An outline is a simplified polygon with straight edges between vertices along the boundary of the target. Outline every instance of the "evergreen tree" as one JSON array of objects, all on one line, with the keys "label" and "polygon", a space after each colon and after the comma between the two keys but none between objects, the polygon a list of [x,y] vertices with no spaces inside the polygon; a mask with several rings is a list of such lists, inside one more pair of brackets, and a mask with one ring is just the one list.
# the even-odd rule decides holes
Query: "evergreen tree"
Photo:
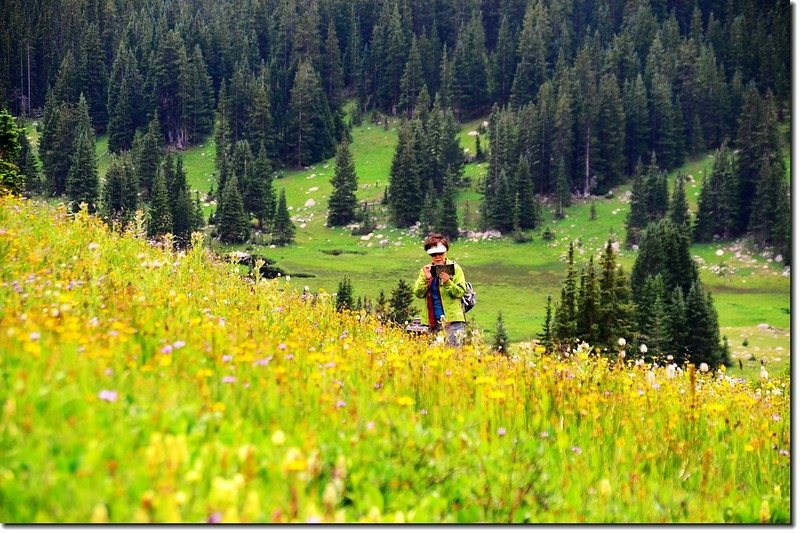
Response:
[{"label": "evergreen tree", "polygon": [[411,287],[404,280],[400,279],[397,286],[392,292],[389,304],[389,310],[387,318],[396,324],[400,325],[405,323],[411,318],[415,311],[412,305],[413,301],[413,293]]},{"label": "evergreen tree", "polygon": [[353,298],[353,291],[351,283],[348,277],[346,276],[339,282],[336,295],[336,311],[349,310],[354,309]]},{"label": "evergreen tree", "polygon": [[420,235],[425,236],[432,232],[440,232],[438,226],[440,222],[440,215],[442,211],[438,197],[431,185],[427,192],[420,215]]},{"label": "evergreen tree", "polygon": [[789,187],[786,183],[786,172],[781,160],[777,160],[771,163],[765,159],[763,164],[765,168],[761,172],[761,177],[756,192],[756,196],[752,208],[748,230],[751,232],[757,244],[761,246],[774,245],[780,249],[785,247],[786,225],[790,219]]},{"label": "evergreen tree", "polygon": [[585,275],[581,281],[581,289],[578,294],[576,323],[577,337],[591,345],[597,345],[599,338],[600,298],[600,290],[594,266],[594,257],[590,256]]},{"label": "evergreen tree", "polygon": [[397,227],[407,227],[413,225],[418,218],[421,201],[421,189],[418,170],[413,145],[412,133],[409,125],[403,124],[398,131],[398,141],[391,165],[389,181],[389,203],[393,219]]},{"label": "evergreen tree", "polygon": [[569,186],[569,178],[565,160],[562,156],[559,160],[556,173],[556,210],[555,217],[561,219],[565,217],[565,208],[571,204],[571,194]]},{"label": "evergreen tree", "polygon": [[372,49],[375,86],[374,94],[377,108],[394,115],[400,98],[400,84],[406,62],[407,45],[397,2],[385,2],[382,9],[378,20],[373,30]]},{"label": "evergreen tree", "polygon": [[213,131],[214,105],[214,97],[211,79],[200,46],[196,44],[189,60],[189,65],[186,109],[187,115],[186,119],[191,138],[196,141],[201,139]]},{"label": "evergreen tree", "polygon": [[230,120],[228,108],[228,101],[226,85],[224,80],[220,88],[216,113],[215,142],[216,157],[215,158],[215,164],[217,171],[218,185],[217,190],[222,191],[225,187],[228,176],[229,158],[232,145],[230,126]]},{"label": "evergreen tree", "polygon": [[138,176],[138,180],[146,198],[150,198],[154,186],[154,182],[163,157],[163,139],[160,128],[157,114],[154,114],[153,118],[149,123],[147,132],[142,138],[141,144],[135,152],[134,166],[137,170]]},{"label": "evergreen tree", "polygon": [[539,204],[534,194],[533,183],[527,158],[521,154],[517,167],[516,181],[517,187],[516,193],[519,200],[519,225],[521,229],[535,229],[539,224],[541,220],[541,213]]},{"label": "evergreen tree", "polygon": [[266,151],[266,157],[273,160],[277,155],[276,151],[274,127],[270,99],[269,87],[267,81],[267,74],[265,73],[258,80],[253,99],[253,106],[251,110],[248,125],[249,140],[252,147],[259,147],[263,144]]},{"label": "evergreen tree", "polygon": [[424,81],[421,57],[415,35],[412,39],[411,47],[402,78],[401,77],[399,108],[406,113],[409,118],[413,118],[416,108],[417,100],[424,85]]},{"label": "evergreen tree", "polygon": [[552,329],[554,342],[560,345],[570,345],[575,341],[577,333],[577,274],[574,267],[574,243],[570,242],[567,258],[567,274],[562,284],[561,295],[561,299],[556,308]]},{"label": "evergreen tree", "polygon": [[693,284],[687,296],[685,305],[686,321],[687,328],[686,333],[686,349],[690,362],[697,365],[705,361],[711,368],[715,368],[721,364],[729,364],[723,347],[721,346],[717,314],[714,308],[710,293],[706,293],[702,283],[698,282]]},{"label": "evergreen tree", "polygon": [[689,207],[686,193],[685,184],[687,177],[679,174],[676,179],[676,183],[670,203],[668,211],[668,217],[677,227],[688,234],[691,226]]},{"label": "evergreen tree", "polygon": [[325,61],[323,65],[323,73],[322,77],[325,93],[328,101],[332,103],[333,107],[338,107],[337,103],[341,95],[344,84],[344,74],[341,56],[341,51],[334,21],[330,20],[328,25],[327,34],[325,45]]},{"label": "evergreen tree", "polygon": [[18,125],[18,131],[17,140],[19,147],[19,151],[15,163],[25,181],[25,190],[34,193],[44,193],[44,188],[39,169],[39,164],[27,135],[25,129],[22,125]]},{"label": "evergreen tree", "polygon": [[190,242],[191,234],[195,229],[194,223],[195,215],[183,165],[182,157],[178,156],[175,161],[174,177],[170,187],[170,198],[172,213],[172,234],[174,235],[176,244],[180,247],[184,247],[188,246]]},{"label": "evergreen tree", "polygon": [[444,186],[438,220],[437,230],[449,239],[451,242],[457,240],[459,236],[458,225],[457,207],[456,202],[456,192],[455,187],[451,180],[446,180]]},{"label": "evergreen tree", "polygon": [[495,333],[493,341],[493,345],[495,350],[504,355],[508,355],[509,338],[503,321],[502,312],[499,311],[495,328]]},{"label": "evergreen tree", "polygon": [[107,96],[108,78],[106,68],[106,57],[97,24],[89,24],[81,38],[81,45],[78,68],[78,74],[81,90],[85,97],[91,119],[93,130],[99,132],[104,131],[108,120],[108,115],[106,106]]},{"label": "evergreen tree", "polygon": [[157,238],[172,231],[172,219],[169,194],[163,172],[158,172],[154,181],[151,200],[147,227],[149,236]]},{"label": "evergreen tree", "polygon": [[74,210],[78,209],[80,203],[86,203],[90,212],[94,212],[97,207],[99,195],[99,177],[95,149],[95,140],[94,133],[89,122],[88,107],[85,99],[81,98],[79,105],[79,117],[83,116],[83,119],[79,119],[74,150],[71,157],[71,165],[66,181],[66,192]]},{"label": "evergreen tree", "polygon": [[526,11],[518,41],[517,53],[519,58],[511,90],[511,102],[516,108],[534,100],[541,84],[545,81],[547,70],[547,49],[552,40],[551,21],[547,8],[543,2],[530,2]]},{"label": "evergreen tree", "polygon": [[221,193],[221,199],[216,217],[217,225],[217,231],[220,240],[224,243],[238,243],[243,242],[248,238],[249,234],[250,225],[244,211],[244,205],[238,183],[238,179],[236,175],[232,174]]},{"label": "evergreen tree", "polygon": [[273,218],[276,206],[276,197],[273,185],[272,173],[272,169],[267,156],[267,151],[265,146],[262,142],[258,156],[253,165],[253,171],[251,184],[250,207],[252,212],[258,220],[258,228],[263,230],[265,221],[269,221]]},{"label": "evergreen tree", "polygon": [[378,298],[376,302],[375,313],[377,317],[381,320],[387,316],[387,302],[385,294],[383,289],[381,289]]},{"label": "evergreen tree", "polygon": [[298,167],[332,156],[335,151],[333,120],[317,74],[310,62],[304,61],[299,64],[291,92],[289,129],[287,143],[292,153],[292,159]]},{"label": "evergreen tree", "polygon": [[131,220],[137,206],[138,186],[135,173],[129,156],[113,156],[107,171],[103,185],[103,193],[102,210],[106,220],[110,223],[114,222],[123,224]]},{"label": "evergreen tree", "polygon": [[649,137],[649,127],[648,96],[642,75],[638,75],[634,81],[626,80],[624,97],[626,122],[625,133],[625,150],[627,170],[629,174],[634,172],[637,161],[642,160],[648,155]]},{"label": "evergreen tree", "polygon": [[594,159],[594,169],[597,177],[596,194],[603,194],[615,185],[621,182],[625,172],[626,163],[624,153],[625,143],[625,112],[616,77],[612,74],[606,74],[601,79],[598,91],[598,112],[596,129],[597,133],[597,155]]},{"label": "evergreen tree", "polygon": [[547,299],[545,319],[542,332],[537,335],[537,337],[540,343],[548,352],[552,350],[553,344],[553,339],[552,324],[553,320],[552,315],[552,299],[551,295],[548,295]]},{"label": "evergreen tree", "polygon": [[640,160],[637,165],[631,190],[630,210],[626,218],[626,246],[638,245],[640,241],[642,231],[646,225],[648,220],[647,203],[647,193],[644,175],[644,170]]},{"label": "evergreen tree", "polygon": [[494,101],[501,105],[505,105],[509,100],[514,77],[514,70],[517,62],[516,57],[516,49],[511,24],[508,16],[504,15],[501,22],[494,53],[489,64],[491,93]]},{"label": "evergreen tree", "polygon": [[25,178],[16,163],[20,152],[19,133],[14,118],[7,110],[0,108],[0,194],[12,193],[13,194],[20,194],[25,186],[24,181]]},{"label": "evergreen tree", "polygon": [[453,59],[453,104],[460,114],[472,113],[477,114],[483,113],[488,102],[487,63],[484,32],[479,11],[475,10],[468,25],[462,26],[459,33]]},{"label": "evergreen tree", "polygon": [[294,242],[295,232],[295,228],[294,224],[291,220],[288,209],[286,200],[285,189],[282,189],[279,198],[272,225],[273,229],[273,242],[278,245],[287,245]]},{"label": "evergreen tree", "polygon": [[354,220],[357,204],[356,193],[358,185],[358,180],[355,172],[355,168],[348,142],[345,140],[340,143],[337,152],[334,175],[331,180],[333,191],[329,199],[327,220],[328,226],[340,226],[349,224]]}]

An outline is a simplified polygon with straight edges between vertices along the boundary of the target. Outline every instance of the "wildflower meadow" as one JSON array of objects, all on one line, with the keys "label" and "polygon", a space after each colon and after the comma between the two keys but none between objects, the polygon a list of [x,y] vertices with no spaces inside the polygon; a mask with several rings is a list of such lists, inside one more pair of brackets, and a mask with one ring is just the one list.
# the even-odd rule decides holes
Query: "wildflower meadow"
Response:
[{"label": "wildflower meadow", "polygon": [[496,354],[478,340],[457,351],[412,337],[365,314],[335,311],[330,294],[301,295],[290,281],[246,278],[199,243],[184,253],[146,243],[136,225],[124,233],[114,232],[93,216],[7,196],[0,203],[0,522],[99,522],[122,523],[289,522],[790,523],[790,388],[786,374],[748,381],[694,367],[655,366],[618,356],[610,360],[581,349],[568,358],[554,359],[533,349],[511,359]]}]

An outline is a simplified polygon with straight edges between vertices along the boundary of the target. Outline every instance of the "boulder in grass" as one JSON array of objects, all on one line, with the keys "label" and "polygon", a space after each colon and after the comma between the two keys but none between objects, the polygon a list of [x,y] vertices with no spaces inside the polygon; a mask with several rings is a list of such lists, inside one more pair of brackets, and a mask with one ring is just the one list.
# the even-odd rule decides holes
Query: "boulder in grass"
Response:
[{"label": "boulder in grass", "polygon": [[305,203],[304,205],[307,209],[316,205],[316,201],[313,199],[309,198]]}]

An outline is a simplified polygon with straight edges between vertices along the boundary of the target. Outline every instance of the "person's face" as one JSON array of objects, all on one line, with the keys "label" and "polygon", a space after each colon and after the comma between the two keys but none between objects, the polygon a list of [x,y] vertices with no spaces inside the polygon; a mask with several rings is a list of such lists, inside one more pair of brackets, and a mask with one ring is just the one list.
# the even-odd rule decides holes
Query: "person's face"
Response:
[{"label": "person's face", "polygon": [[446,264],[446,252],[441,253],[437,254],[432,254],[431,257],[432,264],[437,265],[441,265]]}]

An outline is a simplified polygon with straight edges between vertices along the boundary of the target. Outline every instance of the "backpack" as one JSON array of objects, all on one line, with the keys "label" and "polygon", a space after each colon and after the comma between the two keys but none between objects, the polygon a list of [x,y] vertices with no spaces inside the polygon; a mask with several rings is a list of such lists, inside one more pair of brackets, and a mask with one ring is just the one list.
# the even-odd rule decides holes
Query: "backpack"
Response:
[{"label": "backpack", "polygon": [[464,313],[468,312],[475,306],[477,299],[473,286],[470,282],[466,282],[466,290],[464,295],[461,300]]}]

